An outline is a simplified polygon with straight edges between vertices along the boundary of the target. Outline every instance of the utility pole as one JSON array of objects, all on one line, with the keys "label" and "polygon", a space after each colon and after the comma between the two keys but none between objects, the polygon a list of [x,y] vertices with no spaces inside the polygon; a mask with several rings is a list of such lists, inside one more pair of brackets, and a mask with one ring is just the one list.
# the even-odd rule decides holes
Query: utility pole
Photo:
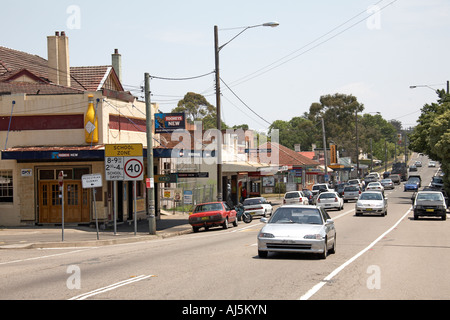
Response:
[{"label": "utility pole", "polygon": [[[322,122],[323,140],[324,158],[324,167],[325,177],[326,179],[328,175],[328,171],[327,167],[328,163],[327,155],[326,138],[325,128],[323,116],[322,118]],[[328,182],[327,180],[326,182]]]},{"label": "utility pole", "polygon": [[[151,102],[150,81],[150,77],[148,73],[145,73],[145,93],[146,115],[146,121],[147,143],[147,176],[151,182],[154,181],[154,174],[153,151],[153,135],[152,137],[153,124],[151,112]],[[147,189],[147,214],[149,225],[149,235],[156,235],[156,228],[155,205],[155,193],[154,184]]]},{"label": "utility pole", "polygon": [[218,132],[217,151],[217,201],[222,201],[223,197],[222,176],[222,141],[221,118],[221,108],[220,85],[219,60],[219,55],[220,47],[219,49],[218,31],[218,27],[214,25],[214,32],[215,64],[215,68],[216,102],[216,112],[217,120],[216,124]]},{"label": "utility pole", "polygon": [[355,119],[356,137],[356,154],[357,172],[357,178],[359,178],[359,144],[358,127],[358,112],[356,109],[355,115]]}]

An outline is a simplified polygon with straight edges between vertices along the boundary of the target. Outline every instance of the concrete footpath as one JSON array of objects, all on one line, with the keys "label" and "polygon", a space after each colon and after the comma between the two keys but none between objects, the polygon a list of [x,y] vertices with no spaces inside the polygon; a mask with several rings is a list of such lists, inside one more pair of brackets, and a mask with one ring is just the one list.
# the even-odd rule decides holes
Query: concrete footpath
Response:
[{"label": "concrete footpath", "polygon": [[11,249],[28,249],[88,247],[92,247],[117,244],[151,240],[171,237],[192,232],[192,228],[188,222],[188,214],[179,213],[175,214],[170,213],[161,215],[156,224],[156,235],[150,235],[149,230],[148,221],[144,220],[138,221],[136,235],[135,230],[134,221],[117,224],[117,229],[115,235],[113,224],[103,230],[99,227],[98,240],[97,239],[97,230],[95,226],[73,226],[66,224],[64,228],[64,241],[62,241],[62,229],[61,225],[55,226],[38,226],[16,227],[0,227],[0,250]]}]

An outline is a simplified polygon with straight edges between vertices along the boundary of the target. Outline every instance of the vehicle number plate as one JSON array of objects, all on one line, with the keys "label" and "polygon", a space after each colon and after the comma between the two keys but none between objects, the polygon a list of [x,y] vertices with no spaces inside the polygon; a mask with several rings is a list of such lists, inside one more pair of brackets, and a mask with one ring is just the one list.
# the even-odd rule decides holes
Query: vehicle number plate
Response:
[{"label": "vehicle number plate", "polygon": [[372,211],[374,209],[370,208],[366,208],[366,211]]},{"label": "vehicle number plate", "polygon": [[434,209],[426,209],[426,212],[434,212]]},{"label": "vehicle number plate", "polygon": [[201,220],[207,220],[210,218],[207,216],[203,217],[202,216]]}]

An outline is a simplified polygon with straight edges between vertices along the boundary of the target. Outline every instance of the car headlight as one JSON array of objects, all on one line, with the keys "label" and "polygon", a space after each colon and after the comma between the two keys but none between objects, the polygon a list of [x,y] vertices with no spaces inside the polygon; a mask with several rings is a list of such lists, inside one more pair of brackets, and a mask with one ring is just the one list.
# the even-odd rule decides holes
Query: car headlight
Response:
[{"label": "car headlight", "polygon": [[275,238],[275,236],[273,234],[269,233],[267,233],[261,232],[258,237],[261,238]]},{"label": "car headlight", "polygon": [[310,235],[305,235],[304,238],[305,239],[322,240],[323,238],[321,234],[320,234],[308,234]]}]

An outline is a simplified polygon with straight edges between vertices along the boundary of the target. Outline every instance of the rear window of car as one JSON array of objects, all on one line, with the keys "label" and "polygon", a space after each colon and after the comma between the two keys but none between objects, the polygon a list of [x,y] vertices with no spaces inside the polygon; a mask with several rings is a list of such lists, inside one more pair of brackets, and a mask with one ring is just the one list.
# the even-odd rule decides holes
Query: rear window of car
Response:
[{"label": "rear window of car", "polygon": [[441,201],[443,200],[443,196],[442,193],[419,193],[417,196],[417,200],[422,201]]},{"label": "rear window of car", "polygon": [[313,190],[316,190],[327,189],[327,186],[325,185],[314,185],[313,188]]},{"label": "rear window of car", "polygon": [[349,180],[348,183],[351,184],[358,184],[359,183],[358,180]]},{"label": "rear window of car", "polygon": [[299,192],[292,192],[290,193],[286,193],[285,198],[289,199],[290,198],[296,198],[300,197],[300,196]]},{"label": "rear window of car", "polygon": [[337,196],[333,193],[324,193],[320,194],[319,198],[321,199],[326,198],[334,198]]},{"label": "rear window of car", "polygon": [[262,203],[262,199],[245,199],[243,204],[244,206],[247,205],[261,204]]},{"label": "rear window of car", "polygon": [[202,204],[195,207],[194,213],[200,212],[215,211],[220,211],[224,209],[220,203],[211,203],[209,204]]},{"label": "rear window of car", "polygon": [[344,188],[344,192],[349,191],[359,191],[359,188],[356,186],[348,186]]}]

